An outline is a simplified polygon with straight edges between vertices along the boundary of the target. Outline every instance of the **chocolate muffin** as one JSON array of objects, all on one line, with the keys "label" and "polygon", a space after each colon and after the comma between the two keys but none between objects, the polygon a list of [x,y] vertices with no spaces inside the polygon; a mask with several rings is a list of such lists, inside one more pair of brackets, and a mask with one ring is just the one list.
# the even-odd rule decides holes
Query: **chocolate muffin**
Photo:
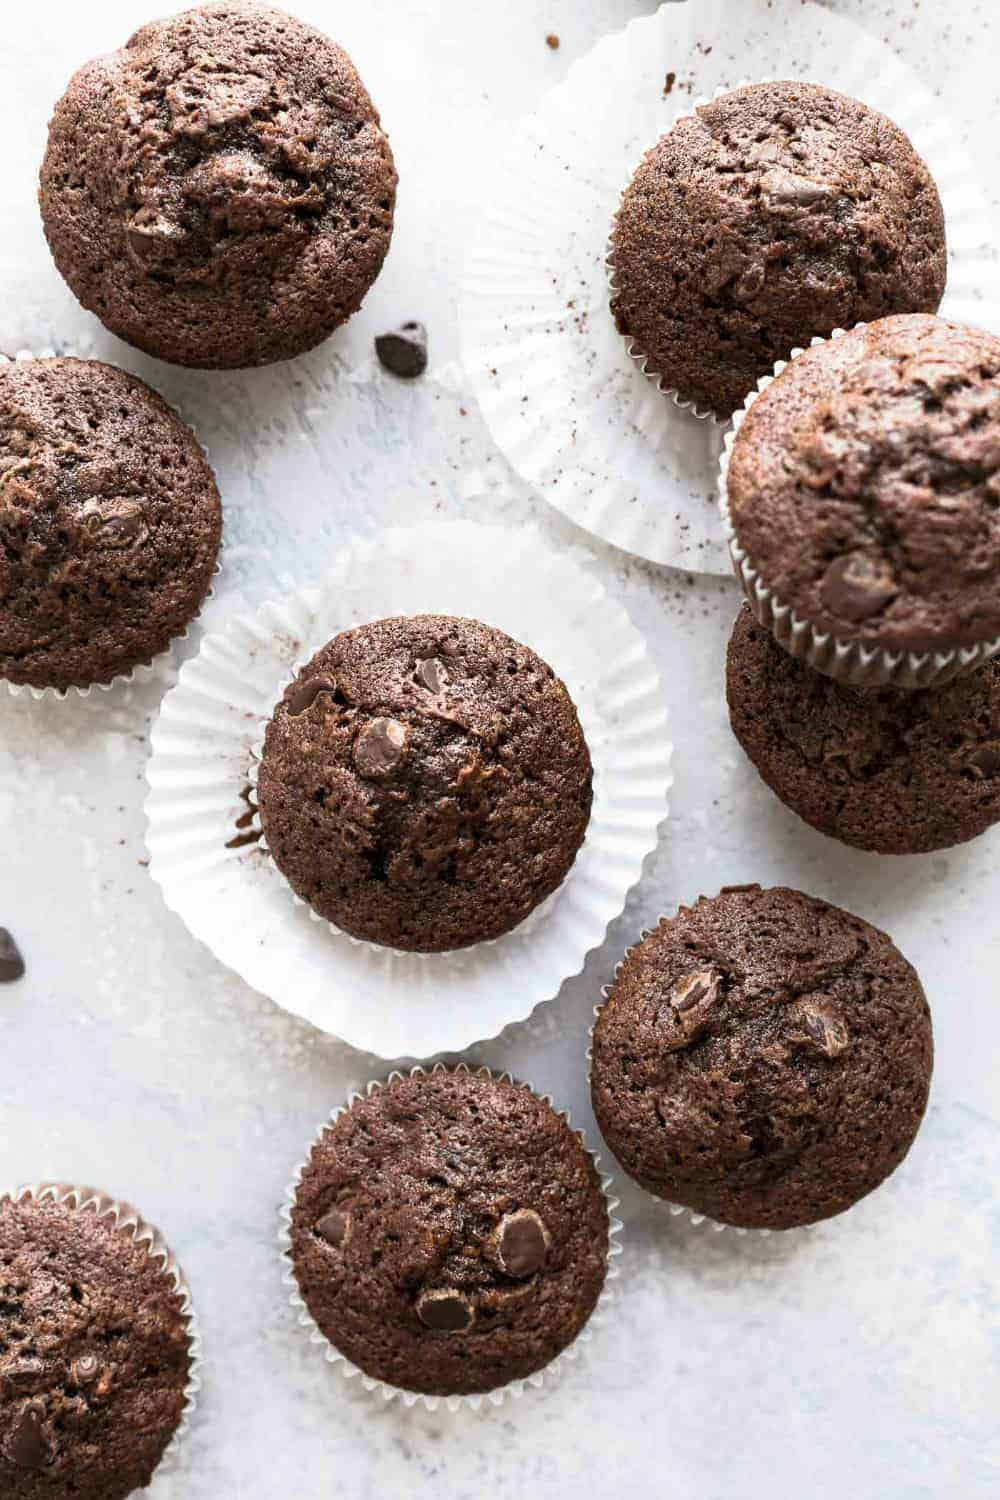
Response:
[{"label": "chocolate muffin", "polygon": [[756,399],[735,437],[727,474],[728,507],[738,553],[746,555],[743,576],[759,613],[760,586],[806,627],[807,649],[831,638],[847,652],[874,653],[879,660],[902,654],[935,654],[952,661],[960,651],[992,651],[1000,634],[1000,338],[939,319],[920,315],[885,319],[804,352]]},{"label": "chocolate muffin", "polygon": [[260,813],[268,849],[295,892],[325,918],[355,937],[400,949],[438,953],[497,937],[514,928],[564,880],[585,837],[592,801],[592,764],[575,709],[563,684],[537,655],[501,632],[474,620],[429,615],[377,621],[340,634],[317,653],[286,691],[268,725],[258,783]]},{"label": "chocolate muffin", "polygon": [[213,473],[193,433],[161,398],[138,378],[101,362],[54,358],[0,363],[0,676],[13,683],[60,689],[109,682],[162,652],[197,614],[210,587],[221,538],[221,507]]},{"label": "chocolate muffin", "polygon": [[787,1230],[843,1212],[880,1184],[902,1161],[916,1135],[927,1101],[932,1066],[931,1018],[918,977],[887,936],[855,916],[793,890],[754,886],[725,888],[718,897],[681,909],[625,956],[593,1033],[592,1099],[600,1130],[623,1168],[648,1191],[727,1225]]},{"label": "chocolate muffin", "polygon": [[994,660],[941,688],[921,691],[852,688],[816,673],[781,649],[745,606],[736,622],[729,646],[727,680],[730,719],[734,733],[764,781],[786,805],[815,828],[857,848],[885,854],[922,854],[971,840],[1000,820],[1000,661]]},{"label": "chocolate muffin", "polygon": [[252,366],[290,358],[319,343],[356,311],[381,268],[391,237],[397,177],[390,148],[374,106],[347,54],[321,33],[272,7],[224,0],[143,26],[120,51],[92,61],[77,72],[55,110],[41,177],[40,203],[45,230],[57,266],[80,301],[117,335],[153,355],[183,365],[211,368]]},{"label": "chocolate muffin", "polygon": [[946,243],[942,207],[934,181],[906,135],[884,116],[826,88],[794,82],[777,82],[738,88],[681,119],[645,156],[626,191],[615,222],[609,264],[613,281],[612,311],[619,329],[654,372],[682,398],[726,420],[773,365],[816,336],[896,312],[936,312],[946,284]]},{"label": "chocolate muffin", "polygon": [[79,1197],[66,1201],[51,1197],[0,1198],[0,1491],[6,1500],[45,1500],[72,1495],[77,1500],[122,1500],[148,1483],[184,1416],[191,1363],[191,1341],[182,1298],[162,1264],[125,1224]]},{"label": "chocolate muffin", "polygon": [[609,1246],[609,1210],[593,1160],[563,1117],[523,1085],[481,1073],[437,1071],[404,1078],[395,1074],[386,1086],[354,1101],[324,1132],[301,1175],[292,1209],[289,1253],[301,1297],[322,1333],[342,1355],[369,1376],[406,1390],[441,1396],[483,1393],[538,1372],[573,1342],[592,1314],[604,1283]]}]

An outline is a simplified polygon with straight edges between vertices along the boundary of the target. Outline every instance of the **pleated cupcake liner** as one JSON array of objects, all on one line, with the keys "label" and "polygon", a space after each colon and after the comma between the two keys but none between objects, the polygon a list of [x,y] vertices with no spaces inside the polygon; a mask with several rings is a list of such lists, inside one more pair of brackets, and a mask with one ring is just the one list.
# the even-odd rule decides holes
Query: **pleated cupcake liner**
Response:
[{"label": "pleated cupcake liner", "polygon": [[[669,1217],[683,1217],[694,1227],[705,1225],[714,1233],[727,1232],[738,1237],[752,1237],[767,1238],[779,1233],[784,1238],[813,1229],[815,1225],[805,1225],[786,1230],[777,1231],[767,1228],[752,1228],[730,1225],[643,1189],[647,1199],[660,1206]],[[588,1048],[586,1054],[588,1084],[592,1084],[594,1034],[599,1016],[610,999],[614,983],[618,978],[626,961],[646,939],[650,937],[664,921],[672,920],[675,914],[661,916],[653,927],[641,929],[637,943],[628,946],[613,970],[613,979],[601,988],[602,1001],[593,1007],[594,1021],[588,1032]],[[608,1147],[613,1160],[618,1161]]]},{"label": "pleated cupcake liner", "polygon": [[[59,688],[16,683],[0,676],[0,684],[13,698],[29,698],[36,702],[62,702],[72,698],[87,699],[97,693],[107,694],[131,685],[149,682],[161,668],[177,665],[177,647],[190,640],[192,628],[215,593],[214,583],[209,586],[197,610],[183,630],[172,637],[164,648],[144,662],[137,663],[127,671],[118,673],[109,681]],[[0,364],[58,358],[73,359],[111,364],[108,360],[76,347],[59,350],[46,347],[37,351],[19,350],[12,356],[0,353]],[[209,450],[201,439],[197,426],[181,408],[168,401],[167,405],[192,432],[218,484],[217,478]],[[225,544],[225,508],[223,504],[222,525],[218,553],[212,576],[217,579],[222,570],[222,557]]]},{"label": "pleated cupcake liner", "polygon": [[49,1182],[22,1185],[0,1194],[0,1201],[19,1202],[27,1198],[40,1202],[50,1201],[83,1212],[93,1212],[98,1219],[110,1219],[115,1230],[147,1249],[150,1258],[159,1263],[164,1278],[171,1284],[181,1302],[181,1314],[187,1330],[189,1354],[189,1370],[184,1392],[185,1404],[181,1420],[167,1445],[148,1486],[132,1492],[157,1500],[171,1500],[181,1448],[188,1436],[195,1413],[202,1384],[202,1341],[198,1321],[189,1286],[174,1253],[159,1229],[147,1222],[134,1206],[91,1187]]},{"label": "pleated cupcake liner", "polygon": [[[387,531],[376,541],[358,540],[345,546],[320,589],[289,581],[287,596],[235,616],[225,629],[206,635],[199,656],[185,664],[152,732],[147,813],[151,873],[188,926],[250,984],[327,1032],[385,1059],[418,1058],[462,1051],[527,1018],[582,966],[623,906],[668,813],[672,750],[663,687],[640,634],[590,571],[564,552],[556,554],[533,529],[512,532],[460,521]],[[594,801],[586,837],[566,878],[521,924],[504,936],[447,953],[410,953],[351,938],[300,900],[256,836],[262,831],[255,793],[263,736],[276,704],[301,665],[338,632],[371,619],[435,612],[480,619],[534,648],[564,682],[576,706],[594,765]],[[237,804],[242,808],[239,847],[230,847]]]},{"label": "pleated cupcake liner", "polygon": [[[972,647],[939,652],[893,652],[842,638],[816,629],[770,588],[745,548],[741,545],[731,514],[728,491],[729,468],[738,435],[755,402],[805,349],[794,349],[790,360],[777,361],[772,375],[762,377],[734,417],[731,431],[726,435],[719,471],[719,507],[735,573],[756,619],[790,655],[836,681],[856,687],[889,687],[914,690],[938,687],[984,664],[1000,651],[1000,637]],[[811,340],[810,349],[842,337],[847,330],[837,329],[827,338],[817,337]]]},{"label": "pleated cupcake liner", "polygon": [[[367,1374],[341,1353],[319,1328],[308,1309],[296,1281],[291,1259],[291,1223],[299,1187],[313,1150],[321,1142],[328,1128],[358,1101],[409,1077],[424,1077],[442,1073],[462,1074],[515,1084],[555,1110],[551,1096],[538,1094],[531,1084],[514,1079],[510,1073],[461,1064],[451,1068],[439,1062],[429,1069],[417,1065],[404,1074],[396,1069],[383,1080],[371,1080],[362,1091],[356,1091],[319,1126],[310,1145],[310,1153],[295,1169],[280,1212],[279,1249],[288,1301],[309,1343],[319,1348],[327,1360],[348,1381],[357,1380],[365,1390],[386,1404],[399,1400],[406,1408],[420,1405],[431,1412],[442,1408],[453,1413],[463,1410],[477,1412],[486,1407],[498,1407],[551,1384],[565,1374],[566,1365],[574,1362],[593,1340],[595,1332],[603,1326],[617,1294],[613,1285],[620,1273],[615,1262],[622,1252],[623,1223],[614,1216],[620,1201],[613,1193],[613,1179],[600,1171],[600,1157],[588,1147],[583,1131],[574,1131],[596,1170],[607,1206],[609,1222],[605,1280],[593,1312],[574,1340],[540,1371],[479,1394],[432,1395],[399,1387]],[[569,1111],[555,1111],[571,1130]]]},{"label": "pleated cupcake liner", "polygon": [[[636,349],[629,356],[608,309],[608,232],[630,169],[640,154],[694,108],[686,93],[707,100],[738,85],[727,70],[752,79],[814,79],[887,115],[907,134],[934,177],[944,205],[949,245],[949,279],[941,314],[954,320],[1000,329],[1000,272],[990,250],[995,237],[974,162],[937,98],[889,46],[854,22],[809,2],[792,6],[734,6],[730,0],[698,0],[698,4],[666,5],[598,42],[543,99],[535,113],[496,144],[496,172],[470,235],[461,285],[459,316],[463,365],[493,439],[524,480],[575,524],[618,547],[661,564],[721,575],[729,571],[728,549],[714,498],[723,428],[715,417],[697,420],[670,397],[670,385]],[[703,38],[723,35],[727,45],[704,49]],[[667,66],[678,71],[669,90],[663,81]]]}]

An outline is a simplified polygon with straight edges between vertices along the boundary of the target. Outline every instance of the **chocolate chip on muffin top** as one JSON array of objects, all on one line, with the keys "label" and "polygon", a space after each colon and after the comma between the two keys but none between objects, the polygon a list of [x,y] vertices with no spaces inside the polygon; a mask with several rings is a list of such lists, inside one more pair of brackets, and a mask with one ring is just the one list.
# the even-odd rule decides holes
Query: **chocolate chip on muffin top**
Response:
[{"label": "chocolate chip on muffin top", "polygon": [[982,645],[1000,637],[1000,338],[936,318],[916,315],[885,319],[804,352],[755,400],[737,435],[728,470],[728,504],[737,541],[766,588],[814,630],[882,652],[947,652]]},{"label": "chocolate chip on muffin top", "polygon": [[81,302],[119,336],[163,359],[198,367],[241,367],[290,358],[324,339],[356,310],[381,268],[391,238],[396,182],[392,155],[374,106],[346,52],[321,33],[270,6],[223,0],[142,27],[122,49],[80,68],[56,108],[41,176],[40,200],[46,235],[58,267]]},{"label": "chocolate chip on muffin top", "polygon": [[802,83],[776,82],[735,89],[679,121],[644,158],[625,194],[614,227],[610,259],[614,285],[612,308],[618,327],[655,372],[684,398],[727,419],[774,364],[817,335],[897,312],[936,312],[946,283],[946,250],[943,214],[935,183],[905,134],[881,114],[829,89]]},{"label": "chocolate chip on muffin top", "polygon": [[0,363],[0,675],[15,683],[60,689],[109,681],[157,655],[190,624],[209,590],[221,540],[221,507],[213,473],[193,433],[154,391],[130,374],[100,362],[55,358]]},{"label": "chocolate chip on muffin top", "polygon": [[743,886],[681,909],[626,955],[593,1032],[592,1100],[602,1134],[624,1169],[648,1191],[724,1223],[744,1227],[783,1229],[815,1222],[845,1210],[876,1187],[900,1164],[916,1135],[926,1104],[932,1065],[931,1017],[918,977],[887,936],[858,917],[796,891]]},{"label": "chocolate chip on muffin top", "polygon": [[576,712],[564,685],[535,653],[494,628],[472,620],[431,615],[381,620],[341,634],[316,654],[282,698],[267,729],[257,788],[268,849],[298,895],[348,934],[413,951],[444,951],[499,936],[515,926],[565,879],[585,835],[592,801],[592,765]]},{"label": "chocolate chip on muffin top", "polygon": [[486,1392],[540,1370],[573,1341],[590,1316],[604,1283],[609,1241],[608,1207],[592,1160],[564,1119],[523,1085],[481,1073],[437,1071],[399,1079],[353,1103],[325,1131],[303,1171],[292,1214],[290,1254],[296,1280],[310,1313],[327,1339],[366,1374],[408,1390],[445,1395]]}]

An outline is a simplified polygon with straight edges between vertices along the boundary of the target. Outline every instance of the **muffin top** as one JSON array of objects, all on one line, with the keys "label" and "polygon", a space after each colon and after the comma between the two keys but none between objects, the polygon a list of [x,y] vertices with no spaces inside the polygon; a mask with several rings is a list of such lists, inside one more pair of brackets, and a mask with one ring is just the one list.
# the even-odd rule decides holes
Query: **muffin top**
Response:
[{"label": "muffin top", "polygon": [[242,367],[288,358],[320,342],[356,310],[381,267],[391,238],[396,178],[391,152],[372,102],[346,53],[322,34],[274,8],[226,0],[143,26],[122,49],[79,69],[54,111],[39,198],[46,234],[58,267],[80,301],[118,335],[162,359],[197,367]]},{"label": "muffin top", "polygon": [[1000,338],[932,317],[916,315],[886,319],[809,350],[796,359],[755,401],[737,434],[729,465],[728,498],[735,536],[767,588],[818,632],[888,652],[942,652],[979,645],[1000,636]]},{"label": "muffin top", "polygon": [[305,1303],[322,1332],[342,1354],[369,1375],[404,1389],[439,1395],[482,1393],[540,1370],[574,1340],[594,1309],[605,1279],[609,1236],[607,1203],[592,1159],[562,1117],[524,1086],[486,1074],[438,1071],[399,1079],[355,1102],[327,1128],[304,1169],[292,1214],[290,1251],[294,1272]]},{"label": "muffin top", "polygon": [[926,1106],[932,1063],[931,1018],[918,977],[887,936],[855,916],[793,890],[732,887],[663,922],[624,958],[594,1032],[592,1100],[602,1134],[625,1170],[649,1191],[728,1225],[781,1229],[813,1223],[845,1210],[881,1183],[902,1160],[914,1138]]},{"label": "muffin top", "polygon": [[0,1198],[0,1491],[6,1500],[45,1500],[72,1495],[77,1500],[121,1500],[148,1482],[183,1416],[190,1363],[190,1340],[180,1298],[161,1263],[109,1217],[49,1200]]},{"label": "muffin top", "polygon": [[733,731],[765,782],[787,806],[817,829],[858,848],[886,854],[917,854],[945,848],[974,838],[1000,820],[1000,661],[994,660],[934,691],[862,689],[841,685],[814,672],[783,650],[744,606],[734,628],[728,651],[728,702]]},{"label": "muffin top", "polygon": [[270,852],[297,894],[327,919],[354,936],[400,949],[441,952],[499,936],[515,926],[564,879],[585,836],[592,800],[592,766],[577,714],[564,686],[533,651],[477,620],[428,615],[380,620],[343,633],[319,651],[285,692],[267,729],[258,787],[262,824]]},{"label": "muffin top", "polygon": [[221,508],[213,473],[192,432],[160,397],[135,376],[101,362],[56,358],[0,363],[0,676],[16,683],[59,688],[105,682],[160,653],[195,617],[210,586],[221,537]]},{"label": "muffin top", "polygon": [[888,119],[853,99],[811,84],[777,82],[740,88],[705,105],[677,123],[646,155],[625,193],[612,234],[613,312],[619,328],[658,374],[684,398],[727,419],[774,364],[817,335],[897,312],[936,312],[946,283],[946,243],[942,209],[935,183],[905,134]]}]

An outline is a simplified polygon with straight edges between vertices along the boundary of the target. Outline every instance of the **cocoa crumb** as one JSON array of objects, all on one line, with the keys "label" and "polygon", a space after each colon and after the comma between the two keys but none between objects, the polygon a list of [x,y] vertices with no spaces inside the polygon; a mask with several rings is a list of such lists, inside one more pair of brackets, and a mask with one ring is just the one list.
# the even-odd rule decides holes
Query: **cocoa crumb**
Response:
[{"label": "cocoa crumb", "polygon": [[551,33],[546,36],[546,45],[552,50],[558,50],[560,46],[560,37],[553,33]]}]

